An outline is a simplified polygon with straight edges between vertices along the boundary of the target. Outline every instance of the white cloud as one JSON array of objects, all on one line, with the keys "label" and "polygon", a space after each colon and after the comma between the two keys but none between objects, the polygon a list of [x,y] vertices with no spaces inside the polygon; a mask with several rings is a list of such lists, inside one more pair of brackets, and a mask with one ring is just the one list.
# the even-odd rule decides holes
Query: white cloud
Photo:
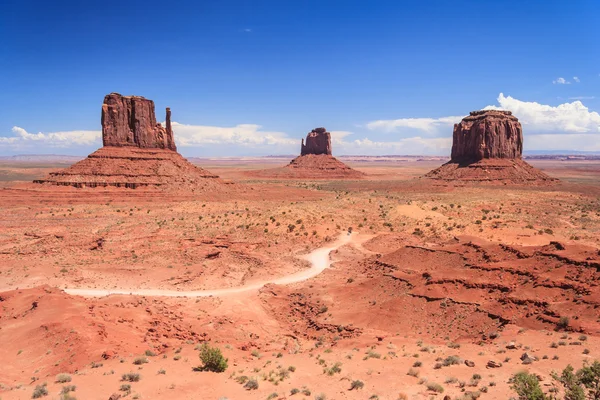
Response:
[{"label": "white cloud", "polygon": [[414,130],[429,134],[433,134],[437,133],[441,130],[446,130],[450,127],[459,122],[464,116],[449,116],[451,117],[433,118],[404,118],[392,120],[378,120],[367,123],[367,128],[372,131],[395,132],[400,132],[404,130]]},{"label": "white cloud", "polygon": [[176,145],[183,147],[187,147],[207,145],[236,145],[249,147],[253,147],[267,145],[299,145],[300,141],[289,137],[283,132],[262,131],[260,125],[250,124],[241,124],[231,127],[222,127],[198,125],[189,125],[173,122],[172,125],[175,135]]},{"label": "white cloud", "polygon": [[0,137],[0,143],[5,144],[17,149],[24,148],[42,146],[61,148],[76,146],[82,146],[100,143],[101,135],[101,131],[89,131],[83,130],[46,133],[40,132],[36,134],[29,133],[24,129],[15,125],[11,130],[15,136],[5,137]]},{"label": "white cloud", "polygon": [[553,80],[553,84],[570,84],[572,83],[564,79],[566,78],[564,78],[560,77],[555,80]]},{"label": "white cloud", "polygon": [[374,141],[368,138],[354,140],[347,142],[343,141],[334,147],[334,153],[342,155],[393,155],[391,154],[404,155],[414,154],[423,155],[445,155],[449,154],[452,143],[451,137],[439,138],[424,138],[417,136],[415,137],[405,138],[394,141]]},{"label": "white cloud", "polygon": [[497,99],[500,106],[488,106],[484,109],[503,109],[512,111],[514,115],[518,118],[524,127],[524,133],[573,133],[600,132],[600,114],[589,110],[581,101],[574,101],[570,103],[565,103],[554,106],[540,104],[536,102],[525,102],[500,93]]},{"label": "white cloud", "polygon": [[574,97],[570,97],[567,99],[572,100],[591,100],[595,99],[595,96],[576,96]]},{"label": "white cloud", "polygon": [[574,76],[573,79],[576,83],[579,83],[580,81],[580,79],[576,76]]}]

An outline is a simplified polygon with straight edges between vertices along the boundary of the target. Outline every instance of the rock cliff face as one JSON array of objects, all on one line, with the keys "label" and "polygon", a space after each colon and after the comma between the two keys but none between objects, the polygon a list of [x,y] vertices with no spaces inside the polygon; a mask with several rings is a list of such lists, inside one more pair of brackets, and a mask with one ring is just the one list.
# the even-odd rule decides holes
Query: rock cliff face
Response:
[{"label": "rock cliff face", "polygon": [[472,112],[459,123],[454,126],[451,158],[452,162],[464,163],[473,162],[485,159],[499,158],[508,159],[517,159],[521,158],[523,147],[523,136],[521,124],[515,116],[509,111],[483,110]]},{"label": "rock cliff face", "polygon": [[521,159],[523,148],[523,135],[521,125],[516,117],[509,111],[482,110],[472,112],[459,123],[454,125],[451,161],[426,174],[425,177],[446,182],[485,182],[506,184],[510,183],[519,184],[542,184],[556,181]]},{"label": "rock cliff face", "polygon": [[327,132],[325,128],[321,127],[322,128],[316,128],[307,134],[306,143],[302,139],[301,150],[301,156],[310,154],[317,155],[325,154],[328,155],[332,155],[331,137],[330,132]]},{"label": "rock cliff face", "polygon": [[166,129],[156,122],[154,101],[138,96],[123,96],[117,93],[112,93],[104,97],[101,117],[102,127],[103,145],[116,147],[133,146],[144,148],[166,149],[176,151],[170,119],[170,108],[166,112]]}]

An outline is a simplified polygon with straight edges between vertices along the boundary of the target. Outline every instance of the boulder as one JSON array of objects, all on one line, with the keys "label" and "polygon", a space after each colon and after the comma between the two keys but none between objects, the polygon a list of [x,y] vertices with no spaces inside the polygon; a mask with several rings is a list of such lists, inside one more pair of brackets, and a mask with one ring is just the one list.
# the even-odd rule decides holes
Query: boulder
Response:
[{"label": "boulder", "polygon": [[502,367],[502,363],[497,362],[493,360],[489,360],[486,366],[488,368],[498,368]]}]

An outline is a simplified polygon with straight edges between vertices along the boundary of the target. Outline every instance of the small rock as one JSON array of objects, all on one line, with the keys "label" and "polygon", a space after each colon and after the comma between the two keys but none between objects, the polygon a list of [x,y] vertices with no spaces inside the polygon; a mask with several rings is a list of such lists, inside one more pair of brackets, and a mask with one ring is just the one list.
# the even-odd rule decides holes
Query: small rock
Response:
[{"label": "small rock", "polygon": [[115,393],[113,393],[109,398],[109,400],[118,400],[122,398],[121,394]]},{"label": "small rock", "polygon": [[511,342],[505,347],[508,349],[516,349],[517,347],[515,343],[516,342]]},{"label": "small rock", "polygon": [[502,364],[498,362],[491,360],[486,364],[487,368],[498,368],[502,367]]},{"label": "small rock", "polygon": [[465,360],[465,362],[464,362],[466,366],[471,367],[475,367],[475,363],[474,362],[469,360]]}]

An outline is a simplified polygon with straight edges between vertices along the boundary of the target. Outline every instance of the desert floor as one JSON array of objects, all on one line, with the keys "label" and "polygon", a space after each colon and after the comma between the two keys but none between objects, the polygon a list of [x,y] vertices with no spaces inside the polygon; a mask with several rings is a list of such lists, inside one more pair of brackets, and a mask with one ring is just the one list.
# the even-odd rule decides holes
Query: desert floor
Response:
[{"label": "desert floor", "polygon": [[[30,399],[36,386],[47,383],[48,399],[60,399],[63,386],[76,385],[69,398],[108,399],[112,394],[141,399],[175,398],[180,399],[427,399],[460,398],[507,399],[513,396],[508,378],[522,369],[539,374],[546,389],[552,382],[550,373],[600,359],[600,161],[586,160],[535,160],[530,163],[561,181],[551,186],[451,185],[418,178],[444,161],[428,159],[349,159],[343,161],[367,175],[361,180],[312,181],[257,179],[251,171],[284,165],[289,159],[192,159],[243,190],[224,193],[177,194],[156,189],[94,189],[56,188],[28,183],[68,164],[0,161],[0,399]],[[230,364],[224,373],[199,372],[199,343],[208,342],[221,349]],[[139,374],[139,381],[125,382],[121,377],[129,372]],[[58,374],[68,374],[71,382],[57,382]],[[246,389],[249,380],[257,381],[258,389]],[[363,387],[350,390],[353,381],[362,381]],[[433,390],[439,383],[444,393]]]}]

